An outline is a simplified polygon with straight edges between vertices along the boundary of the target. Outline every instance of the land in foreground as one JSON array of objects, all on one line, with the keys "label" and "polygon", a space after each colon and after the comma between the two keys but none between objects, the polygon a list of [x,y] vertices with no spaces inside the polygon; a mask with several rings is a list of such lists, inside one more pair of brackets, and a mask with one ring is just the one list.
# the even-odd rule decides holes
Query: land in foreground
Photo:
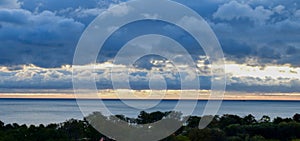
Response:
[{"label": "land in foreground", "polygon": [[[272,119],[268,116],[264,116],[258,120],[253,116],[251,114],[243,117],[227,114],[222,116],[214,116],[212,121],[206,129],[198,129],[198,124],[201,118],[207,118],[203,117],[193,116],[189,118],[185,124],[178,130],[174,133],[161,141],[300,141],[300,114],[296,114],[290,118],[283,118],[279,117]],[[32,125],[31,126],[14,124],[5,124],[0,121],[0,141],[14,141],[18,140],[27,141],[73,141],[84,140],[97,141],[103,138],[104,140],[111,141],[112,139],[101,134],[90,125],[87,121],[95,122],[95,117],[99,116],[103,117],[109,122],[117,123],[121,120],[126,121],[129,123],[128,125],[134,128],[141,128],[136,124],[141,124],[152,123],[162,119],[170,118],[170,112],[157,112],[149,113],[142,111],[137,118],[129,118],[122,115],[116,115],[117,120],[113,118],[104,116],[100,113],[94,113],[82,120],[78,120],[72,119],[62,123],[57,124],[41,125],[38,126]],[[179,112],[171,118],[178,121],[184,118]]]}]

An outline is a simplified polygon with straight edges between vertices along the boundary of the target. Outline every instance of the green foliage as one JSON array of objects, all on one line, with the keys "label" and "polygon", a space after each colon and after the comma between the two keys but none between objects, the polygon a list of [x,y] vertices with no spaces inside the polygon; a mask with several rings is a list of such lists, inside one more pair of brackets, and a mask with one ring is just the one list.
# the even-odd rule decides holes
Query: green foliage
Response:
[{"label": "green foliage", "polygon": [[242,124],[242,118],[236,115],[231,115],[225,114],[227,115],[223,115],[220,119],[220,127],[223,128],[230,125],[235,124]]},{"label": "green foliage", "polygon": [[178,141],[190,141],[190,140],[187,136],[179,135],[177,136],[176,136],[175,140]]},{"label": "green foliage", "polygon": [[165,112],[165,113],[157,111],[158,112],[148,113],[144,111],[142,111],[138,117],[137,122],[139,124],[144,124],[151,123],[161,120],[161,119],[169,114],[169,112]]},{"label": "green foliage", "polygon": [[188,137],[189,137],[191,141],[224,141],[225,139],[225,134],[222,130],[218,129],[214,129],[207,128],[203,129],[192,129],[189,133]]},{"label": "green foliage", "polygon": [[268,116],[265,115],[258,121],[262,122],[267,123],[271,121],[271,118]]},{"label": "green foliage", "polygon": [[246,116],[242,119],[243,124],[253,124],[257,122],[255,119],[256,118],[252,115],[250,114]]},{"label": "green foliage", "polygon": [[226,141],[243,141],[243,139],[241,137],[237,136],[229,136],[231,137],[227,137]]},{"label": "green foliage", "polygon": [[[300,114],[296,114],[291,118],[283,118],[277,117],[272,121],[268,116],[264,116],[258,121],[251,115],[243,117],[232,115],[215,116],[209,126],[204,129],[198,129],[198,124],[201,118],[196,116],[191,116],[187,121],[185,125],[174,133],[161,141],[300,141]],[[181,113],[175,112],[158,112],[148,113],[143,111],[137,118],[129,118],[122,115],[116,115],[117,119],[110,117],[106,117],[99,113],[94,113],[83,120],[78,120],[72,119],[60,124],[38,125],[39,126],[29,125],[7,124],[6,125],[0,121],[0,141],[18,141],[16,140],[25,141],[97,141],[104,137],[105,141],[109,141],[113,140],[101,134],[90,125],[87,121],[92,122],[96,122],[97,117],[100,117],[110,122],[116,124],[121,120],[129,122],[132,125],[152,123],[161,120],[173,120],[178,121],[185,118]],[[105,123],[98,123],[92,125],[100,126]],[[125,129],[120,129],[120,135],[123,130]]]},{"label": "green foliage", "polygon": [[293,120],[297,122],[300,122],[300,114],[296,114],[293,116]]},{"label": "green foliage", "polygon": [[266,141],[266,140],[263,136],[257,135],[255,136],[254,136],[249,140],[252,141]]}]

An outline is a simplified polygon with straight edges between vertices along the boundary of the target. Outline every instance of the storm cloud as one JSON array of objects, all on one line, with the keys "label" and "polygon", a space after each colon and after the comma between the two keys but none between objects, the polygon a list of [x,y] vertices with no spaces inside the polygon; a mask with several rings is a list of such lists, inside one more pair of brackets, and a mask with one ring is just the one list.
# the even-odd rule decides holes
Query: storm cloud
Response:
[{"label": "storm cloud", "polygon": [[[0,0],[0,64],[1,68],[0,75],[0,88],[63,88],[71,88],[71,71],[62,66],[71,66],[77,43],[86,27],[92,22],[95,17],[112,6],[125,1],[123,0],[67,0],[63,2],[59,0]],[[275,1],[263,0],[253,0],[249,1],[239,0],[234,1],[224,0],[213,1],[209,0],[196,1],[176,0],[198,12],[210,25],[220,41],[227,63],[249,67],[265,69],[268,65],[278,67],[289,66],[292,72],[300,67],[300,2],[296,0],[279,0]],[[156,21],[148,22],[133,23],[121,28],[111,36],[100,53],[97,62],[103,64],[110,62],[125,43],[133,38],[143,34],[158,33],[171,37],[182,44],[192,56],[195,62],[203,62],[199,66],[199,76],[205,90],[210,88],[210,75],[206,73],[210,71],[208,62],[204,52],[189,34],[173,25]],[[291,77],[287,74],[280,77],[259,77],[249,72],[244,72],[246,76],[241,76],[229,69],[228,75],[228,90],[258,91],[299,92],[299,78],[295,76]],[[155,56],[148,56],[135,63],[135,68],[143,71],[132,75],[132,85],[138,89],[147,88],[146,82],[148,73],[154,69],[167,70],[169,60]],[[104,88],[111,88],[111,82],[105,72],[98,73],[100,80],[98,86]],[[167,78],[171,88],[178,89],[180,83],[177,77],[171,75]],[[139,51],[135,50],[131,55]]]}]

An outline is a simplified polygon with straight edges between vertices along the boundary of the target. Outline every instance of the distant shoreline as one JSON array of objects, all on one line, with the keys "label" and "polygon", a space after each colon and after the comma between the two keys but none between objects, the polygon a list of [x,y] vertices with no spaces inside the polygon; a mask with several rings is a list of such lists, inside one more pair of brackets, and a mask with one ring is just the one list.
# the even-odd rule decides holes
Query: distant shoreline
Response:
[{"label": "distant shoreline", "polygon": [[[79,99],[73,98],[0,98],[0,100],[73,100],[99,100],[101,99],[91,98],[84,98]],[[220,101],[242,101],[240,102],[254,101],[268,101],[285,102],[300,102],[300,100],[280,100],[274,99],[276,100],[264,99],[259,99],[255,100],[251,99],[247,100],[241,99],[226,99]],[[109,101],[119,101],[123,100],[140,101],[156,101],[160,99],[121,99],[107,98],[103,98],[100,100]],[[210,100],[206,99],[198,99],[197,101],[219,101],[221,100],[214,99]],[[180,99],[166,99],[162,99],[162,101],[180,101]],[[194,101],[196,100],[192,99],[181,99],[183,101]]]},{"label": "distant shoreline", "polygon": [[190,90],[184,91],[168,90],[167,92],[159,91],[149,91],[145,90],[137,91],[130,92],[126,91],[120,96],[117,91],[109,90],[102,90],[95,94],[76,94],[66,91],[58,92],[54,93],[49,90],[47,94],[45,91],[40,92],[36,91],[25,92],[19,93],[21,92],[10,93],[0,92],[0,99],[7,98],[32,99],[91,99],[97,99],[114,100],[118,99],[137,100],[143,99],[152,100],[162,99],[167,100],[176,100],[180,99],[183,100],[192,100],[196,99],[201,100],[212,100],[214,97],[217,100],[221,99],[226,100],[242,101],[257,100],[280,101],[300,101],[300,93],[253,93],[231,92],[227,92],[223,95],[213,95],[208,91],[198,91]]}]

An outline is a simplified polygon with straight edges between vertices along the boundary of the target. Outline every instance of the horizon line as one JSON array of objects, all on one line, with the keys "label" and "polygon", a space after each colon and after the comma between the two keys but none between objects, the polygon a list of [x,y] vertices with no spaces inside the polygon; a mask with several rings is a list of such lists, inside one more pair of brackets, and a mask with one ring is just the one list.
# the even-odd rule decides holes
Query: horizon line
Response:
[{"label": "horizon line", "polygon": [[0,93],[0,99],[37,99],[35,100],[42,99],[49,99],[49,100],[53,99],[60,100],[58,99],[67,100],[77,100],[75,99],[82,100],[95,100],[99,99],[104,100],[177,100],[189,100],[206,101],[210,100],[214,101],[218,101],[222,100],[227,101],[300,101],[300,96],[276,96],[272,95],[264,96],[251,96],[247,95],[243,96],[231,96],[225,95],[224,98],[216,99],[211,98],[207,97],[203,98],[200,97],[196,99],[188,98],[176,98],[168,97],[160,99],[161,98],[128,98],[108,97],[82,97],[80,98],[73,95],[67,94],[69,95],[60,95],[58,96],[57,94],[53,95],[45,95],[47,96],[39,95],[1,95]]}]

